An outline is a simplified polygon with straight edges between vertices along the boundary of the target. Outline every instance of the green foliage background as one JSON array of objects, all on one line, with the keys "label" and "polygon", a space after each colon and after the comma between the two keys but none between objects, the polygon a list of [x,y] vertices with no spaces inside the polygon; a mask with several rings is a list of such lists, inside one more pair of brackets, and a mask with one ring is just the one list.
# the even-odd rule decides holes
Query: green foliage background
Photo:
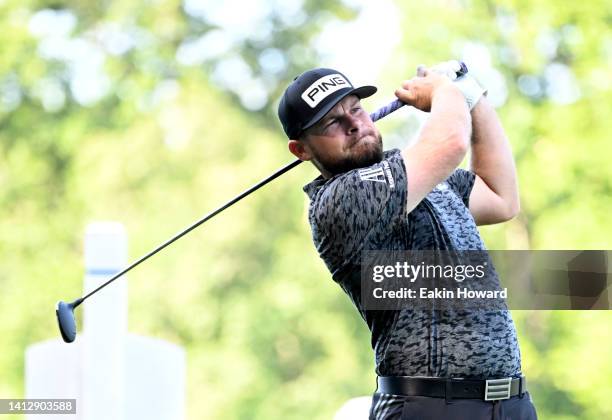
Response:
[{"label": "green foliage background", "polygon": [[[123,221],[130,236],[130,256],[141,254],[290,160],[275,112],[275,99],[258,111],[244,109],[237,94],[215,83],[210,77],[220,57],[192,66],[178,64],[175,53],[182,43],[215,29],[215,24],[190,16],[178,0],[108,2],[7,0],[0,5],[0,143],[0,398],[20,398],[24,392],[24,351],[29,344],[57,337],[53,307],[57,300],[80,296],[83,272],[81,242],[86,224],[95,219]],[[306,218],[307,200],[300,187],[317,174],[304,164],[231,209],[130,274],[130,331],[166,339],[186,347],[188,366],[187,418],[328,419],[350,397],[371,394],[375,383],[368,331],[339,288],[334,285],[312,246]],[[612,4],[604,0],[584,2],[440,1],[398,2],[403,38],[377,83],[389,98],[399,81],[412,77],[416,65],[456,58],[462,44],[475,41],[487,47],[508,88],[508,101],[498,110],[513,146],[520,178],[523,213],[510,223],[481,229],[490,249],[610,249],[612,173],[609,132],[612,128]],[[611,312],[514,311],[520,337],[524,368],[541,419],[612,419],[612,347]],[[108,93],[97,102],[82,106],[70,95],[68,63],[40,56],[40,41],[28,27],[32,14],[46,8],[71,11],[78,20],[70,36],[93,39],[100,26],[113,22],[121,29],[138,28],[147,40],[119,55],[107,54],[103,66],[110,82]],[[232,48],[264,82],[270,98],[276,98],[294,75],[310,66],[324,65],[311,42],[330,21],[354,19],[359,9],[338,1],[307,0],[302,6],[306,20],[287,23],[274,7],[268,18],[272,34],[263,40],[246,34]],[[544,94],[528,96],[519,91],[517,80],[525,74],[540,80],[551,62],[565,64],[573,73],[582,94],[576,102],[559,106]],[[41,80],[52,80],[67,98],[60,108],[45,107],[38,92]],[[257,59],[269,47],[285,53],[287,67],[269,76]],[[545,33],[558,41],[553,55],[542,54],[535,41]],[[382,124],[384,137],[402,133],[401,113]],[[158,100],[159,87],[169,85],[179,88],[166,99]],[[11,89],[19,91],[19,101],[6,94]]]}]

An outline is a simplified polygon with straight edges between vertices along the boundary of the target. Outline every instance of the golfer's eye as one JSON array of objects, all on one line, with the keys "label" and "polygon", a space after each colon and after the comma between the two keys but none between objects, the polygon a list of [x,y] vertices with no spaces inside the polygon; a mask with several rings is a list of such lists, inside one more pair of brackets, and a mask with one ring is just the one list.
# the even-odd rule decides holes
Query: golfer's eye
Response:
[{"label": "golfer's eye", "polygon": [[357,107],[352,108],[352,112],[355,114],[361,111],[363,109],[359,106],[355,106]]},{"label": "golfer's eye", "polygon": [[339,121],[336,119],[332,119],[334,120],[330,120],[326,126],[326,128],[327,128],[331,127]]}]

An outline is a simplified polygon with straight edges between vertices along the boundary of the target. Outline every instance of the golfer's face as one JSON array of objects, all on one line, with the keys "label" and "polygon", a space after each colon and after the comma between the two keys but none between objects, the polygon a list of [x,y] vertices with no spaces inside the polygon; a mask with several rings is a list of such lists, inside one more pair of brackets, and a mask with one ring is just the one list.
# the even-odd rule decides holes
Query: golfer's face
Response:
[{"label": "golfer's face", "polygon": [[380,134],[370,118],[369,113],[364,110],[357,96],[352,95],[345,98],[327,113],[325,117],[314,126],[306,130],[307,143],[311,152],[316,160],[324,167],[332,173],[336,174],[348,170],[373,164],[381,160],[382,156],[382,143]]}]

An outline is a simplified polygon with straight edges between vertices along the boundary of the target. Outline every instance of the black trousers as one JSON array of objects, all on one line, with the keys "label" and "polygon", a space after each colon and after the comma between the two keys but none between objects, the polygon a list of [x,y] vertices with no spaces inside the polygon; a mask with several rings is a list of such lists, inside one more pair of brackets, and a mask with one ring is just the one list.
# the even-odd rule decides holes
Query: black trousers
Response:
[{"label": "black trousers", "polygon": [[416,396],[404,396],[389,394],[374,393],[369,416],[370,420],[537,420],[537,414],[529,393],[525,392],[522,397],[516,396],[506,400],[488,401],[473,399],[454,399],[448,402],[443,398]]}]

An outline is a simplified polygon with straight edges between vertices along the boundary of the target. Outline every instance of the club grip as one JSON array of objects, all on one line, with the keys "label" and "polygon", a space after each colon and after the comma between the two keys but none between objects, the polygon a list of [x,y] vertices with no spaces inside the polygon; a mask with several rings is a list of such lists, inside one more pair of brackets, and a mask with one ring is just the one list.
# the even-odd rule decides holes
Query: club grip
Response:
[{"label": "club grip", "polygon": [[[382,107],[370,114],[370,118],[374,121],[381,119],[405,105],[403,102],[397,99]],[[464,62],[460,61],[461,68],[457,73],[457,77],[460,77],[468,73],[468,68]]]}]

